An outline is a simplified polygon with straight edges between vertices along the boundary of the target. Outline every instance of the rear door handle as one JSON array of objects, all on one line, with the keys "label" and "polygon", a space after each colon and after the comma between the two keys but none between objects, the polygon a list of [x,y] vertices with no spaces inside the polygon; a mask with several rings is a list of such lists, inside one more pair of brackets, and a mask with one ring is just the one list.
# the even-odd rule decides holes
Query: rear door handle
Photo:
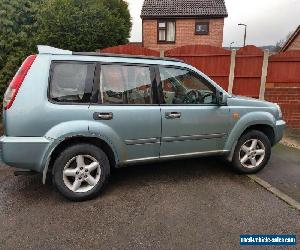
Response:
[{"label": "rear door handle", "polygon": [[181,117],[181,113],[179,112],[166,112],[165,114],[165,118],[168,119],[179,119]]},{"label": "rear door handle", "polygon": [[94,120],[112,120],[113,118],[113,114],[112,112],[104,113],[95,112],[93,115]]}]

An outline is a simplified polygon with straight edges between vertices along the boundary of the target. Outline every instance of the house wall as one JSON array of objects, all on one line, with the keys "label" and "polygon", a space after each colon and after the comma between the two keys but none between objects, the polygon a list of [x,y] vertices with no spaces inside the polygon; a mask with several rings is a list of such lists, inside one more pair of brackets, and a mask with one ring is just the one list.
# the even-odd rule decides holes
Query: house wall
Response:
[{"label": "house wall", "polygon": [[143,46],[150,49],[157,50],[166,50],[185,45],[201,44],[206,45],[210,45],[220,47],[222,47],[223,40],[223,36],[224,18],[215,18],[217,19],[203,20],[204,21],[209,21],[209,35],[195,35],[195,23],[196,19],[176,19],[176,39],[175,43],[171,44],[159,44],[157,41],[157,19],[153,20],[143,19]]},{"label": "house wall", "polygon": [[300,34],[299,34],[290,45],[287,50],[287,51],[292,50],[300,50]]}]

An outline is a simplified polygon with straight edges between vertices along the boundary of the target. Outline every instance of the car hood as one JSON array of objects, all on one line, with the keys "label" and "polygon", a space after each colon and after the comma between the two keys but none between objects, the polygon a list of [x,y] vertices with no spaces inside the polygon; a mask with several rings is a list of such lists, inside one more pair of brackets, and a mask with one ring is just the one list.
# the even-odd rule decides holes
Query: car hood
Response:
[{"label": "car hood", "polygon": [[242,96],[238,96],[232,95],[233,96],[229,97],[227,101],[229,106],[242,106],[259,107],[271,107],[273,108],[277,106],[273,103],[267,101],[255,99],[255,98],[246,97]]}]

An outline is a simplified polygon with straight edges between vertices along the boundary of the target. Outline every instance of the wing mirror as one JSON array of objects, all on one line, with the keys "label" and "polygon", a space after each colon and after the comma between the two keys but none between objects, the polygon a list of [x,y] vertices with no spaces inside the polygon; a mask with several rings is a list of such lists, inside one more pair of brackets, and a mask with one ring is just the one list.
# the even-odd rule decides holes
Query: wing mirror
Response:
[{"label": "wing mirror", "polygon": [[216,92],[216,100],[218,105],[226,105],[227,103],[227,98],[226,94],[225,96],[223,92],[217,89]]}]

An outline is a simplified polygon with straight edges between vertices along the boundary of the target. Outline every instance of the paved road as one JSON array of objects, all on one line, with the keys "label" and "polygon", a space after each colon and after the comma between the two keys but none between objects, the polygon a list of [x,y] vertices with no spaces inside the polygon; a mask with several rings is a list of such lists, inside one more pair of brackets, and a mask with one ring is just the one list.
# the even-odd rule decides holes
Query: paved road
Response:
[{"label": "paved road", "polygon": [[72,203],[65,200],[49,185],[43,186],[38,177],[14,177],[11,169],[0,167],[0,249],[6,249],[160,249],[239,249],[239,235],[246,233],[296,233],[300,236],[300,213],[278,199],[245,176],[237,175],[230,171],[224,162],[217,159],[196,159],[120,169],[115,172],[105,192],[97,199],[83,203]]},{"label": "paved road", "polygon": [[300,203],[300,150],[278,144],[273,150],[271,160],[269,165],[267,166],[259,173],[257,175],[261,178],[285,193]]}]

